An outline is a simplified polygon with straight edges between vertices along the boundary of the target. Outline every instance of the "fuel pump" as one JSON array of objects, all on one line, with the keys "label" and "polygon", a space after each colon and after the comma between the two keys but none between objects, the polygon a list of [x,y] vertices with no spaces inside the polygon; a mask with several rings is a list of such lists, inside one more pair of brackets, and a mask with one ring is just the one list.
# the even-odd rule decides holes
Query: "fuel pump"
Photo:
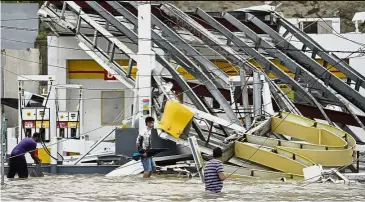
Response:
[{"label": "fuel pump", "polygon": [[36,132],[39,132],[41,136],[41,138],[43,142],[48,142],[46,143],[50,142],[49,124],[49,121],[36,121]]},{"label": "fuel pump", "polygon": [[49,123],[49,109],[39,108],[23,108],[22,111],[22,124],[23,130],[22,130],[20,138],[22,139],[26,137],[31,137],[35,132],[39,132],[41,135],[42,140],[45,142],[50,142]]},{"label": "fuel pump", "polygon": [[36,120],[36,109],[24,109],[22,112],[22,118],[23,116],[22,125],[24,129],[22,134],[20,138],[22,139],[26,137],[31,137],[34,132],[36,132],[35,122]]},{"label": "fuel pump", "polygon": [[[31,137],[35,132],[39,132],[41,135],[42,142],[38,142],[36,151],[43,164],[51,163],[52,164],[49,152],[51,152],[52,156],[57,156],[57,150],[54,145],[47,146],[43,143],[49,143],[53,140],[51,139],[56,136],[56,116],[54,104],[55,96],[51,89],[52,83],[55,79],[54,76],[46,75],[21,75],[17,77],[18,81],[18,115],[19,119],[18,121],[19,125],[18,132],[18,142],[19,142],[26,137]],[[24,86],[25,88],[24,82],[44,82],[44,81],[48,82],[47,88],[49,93],[48,93],[47,97],[33,93],[25,91]],[[26,156],[28,162],[33,162],[29,155]]]},{"label": "fuel pump", "polygon": [[[64,141],[63,148],[63,154],[67,156],[74,155],[79,155],[85,153],[86,143],[86,137],[82,133],[83,108],[82,95],[83,90],[81,85],[73,84],[63,84],[55,86],[56,92],[56,101],[57,127],[57,137],[68,139],[72,139],[72,141]],[[75,103],[70,102],[66,102],[62,99],[58,100],[58,95],[66,95],[67,90],[77,90],[79,99],[74,101]],[[77,106],[74,108],[69,106]]]},{"label": "fuel pump", "polygon": [[65,138],[69,138],[68,133],[68,112],[58,112],[57,119],[57,137]]},{"label": "fuel pump", "polygon": [[69,117],[68,128],[69,138],[74,139],[80,139],[79,127],[79,123],[78,112],[69,112]]},{"label": "fuel pump", "polygon": [[25,137],[31,138],[29,137],[33,136],[31,135],[34,134],[36,129],[35,128],[35,121],[23,121],[24,130],[25,132],[24,131]]},{"label": "fuel pump", "polygon": [[36,110],[37,114],[36,119],[36,132],[39,132],[41,136],[42,141],[45,142],[50,142],[51,138],[50,136],[50,132],[49,113],[49,108],[40,108]]}]

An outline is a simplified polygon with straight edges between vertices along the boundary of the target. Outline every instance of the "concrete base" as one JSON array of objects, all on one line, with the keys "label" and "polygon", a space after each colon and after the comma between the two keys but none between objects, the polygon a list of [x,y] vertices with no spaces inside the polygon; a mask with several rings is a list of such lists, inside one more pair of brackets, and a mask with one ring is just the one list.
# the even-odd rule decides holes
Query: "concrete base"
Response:
[{"label": "concrete base", "polygon": [[59,166],[55,165],[50,165],[50,173],[55,174],[57,174],[57,167]]}]

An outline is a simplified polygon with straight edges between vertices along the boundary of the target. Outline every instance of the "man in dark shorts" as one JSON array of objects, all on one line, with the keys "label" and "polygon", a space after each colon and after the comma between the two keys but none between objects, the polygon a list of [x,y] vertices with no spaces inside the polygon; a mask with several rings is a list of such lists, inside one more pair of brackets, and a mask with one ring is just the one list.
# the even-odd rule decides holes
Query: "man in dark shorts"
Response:
[{"label": "man in dark shorts", "polygon": [[136,145],[137,143],[137,149],[139,153],[143,154],[141,160],[144,170],[143,178],[150,178],[152,174],[152,172],[155,168],[155,164],[152,156],[148,156],[147,154],[148,152],[151,148],[152,147],[151,142],[151,132],[154,126],[154,118],[152,117],[146,117],[145,121],[146,127],[147,125],[146,130],[143,134],[139,134],[137,138]]},{"label": "man in dark shorts", "polygon": [[7,176],[7,178],[14,178],[15,175],[18,174],[19,178],[28,178],[28,172],[27,163],[25,157],[25,155],[28,151],[37,165],[41,162],[39,158],[34,153],[37,147],[37,143],[36,143],[40,138],[40,133],[34,133],[32,137],[33,138],[25,138],[12,150],[11,155],[9,159],[9,168]]},{"label": "man in dark shorts", "polygon": [[226,178],[223,171],[223,165],[221,161],[218,159],[222,157],[222,152],[221,148],[217,147],[213,150],[213,159],[210,160],[206,163],[204,171],[205,189],[207,192],[220,193],[223,187],[223,182]]}]

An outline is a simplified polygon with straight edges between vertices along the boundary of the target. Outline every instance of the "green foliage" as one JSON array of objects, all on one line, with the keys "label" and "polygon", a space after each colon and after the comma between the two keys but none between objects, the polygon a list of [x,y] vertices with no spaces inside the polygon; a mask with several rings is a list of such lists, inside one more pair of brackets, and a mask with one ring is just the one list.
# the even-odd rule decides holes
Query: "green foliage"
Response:
[{"label": "green foliage", "polygon": [[37,39],[38,40],[45,40],[47,36],[46,33],[42,32],[38,34]]}]

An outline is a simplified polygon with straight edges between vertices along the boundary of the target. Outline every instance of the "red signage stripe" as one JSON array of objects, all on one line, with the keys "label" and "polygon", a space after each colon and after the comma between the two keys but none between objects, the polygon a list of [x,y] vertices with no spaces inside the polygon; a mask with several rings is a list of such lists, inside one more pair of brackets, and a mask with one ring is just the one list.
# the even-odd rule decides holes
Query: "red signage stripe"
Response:
[{"label": "red signage stripe", "polygon": [[104,73],[104,71],[69,71],[69,73]]}]

